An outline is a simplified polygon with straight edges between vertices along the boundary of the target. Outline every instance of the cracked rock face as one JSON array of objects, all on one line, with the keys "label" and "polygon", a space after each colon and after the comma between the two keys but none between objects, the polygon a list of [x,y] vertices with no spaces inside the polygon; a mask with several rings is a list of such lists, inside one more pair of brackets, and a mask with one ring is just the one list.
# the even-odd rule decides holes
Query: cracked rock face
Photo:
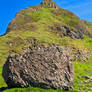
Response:
[{"label": "cracked rock face", "polygon": [[4,63],[3,72],[3,76],[5,80],[5,81],[10,88],[13,87],[27,87],[31,86],[45,88],[61,89],[68,90],[72,88],[73,84],[74,75],[74,71],[72,61],[68,50],[66,49],[68,48],[57,46],[53,46],[48,48],[46,47],[37,47],[29,48],[28,51],[27,50],[25,54],[18,54],[9,56],[5,64]]},{"label": "cracked rock face", "polygon": [[52,1],[54,0],[42,0],[44,1],[40,4],[44,7],[50,8],[54,8],[59,9],[58,5],[54,2]]}]

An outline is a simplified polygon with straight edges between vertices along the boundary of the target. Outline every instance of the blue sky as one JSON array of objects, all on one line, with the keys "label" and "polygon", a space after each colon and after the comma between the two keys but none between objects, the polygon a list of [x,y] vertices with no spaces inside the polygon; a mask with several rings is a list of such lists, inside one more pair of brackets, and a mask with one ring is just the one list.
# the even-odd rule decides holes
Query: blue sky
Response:
[{"label": "blue sky", "polygon": [[[26,8],[26,7],[35,5],[40,4],[41,1],[42,3],[42,0],[0,0],[0,35],[1,35],[5,33],[9,22],[15,17],[17,12],[22,9]],[[92,0],[52,0],[54,1],[61,7],[69,10],[73,12],[82,19],[92,22]]]}]

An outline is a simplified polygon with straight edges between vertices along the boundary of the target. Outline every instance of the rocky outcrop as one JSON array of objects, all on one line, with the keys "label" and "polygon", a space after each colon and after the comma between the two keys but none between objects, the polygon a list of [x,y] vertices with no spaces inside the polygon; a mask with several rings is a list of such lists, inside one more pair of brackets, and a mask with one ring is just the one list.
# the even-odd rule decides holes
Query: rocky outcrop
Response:
[{"label": "rocky outcrop", "polygon": [[83,32],[82,34],[81,30],[77,30],[77,31],[70,30],[66,27],[63,27],[64,32],[63,30],[64,37],[65,36],[70,36],[72,38],[83,39]]},{"label": "rocky outcrop", "polygon": [[70,52],[67,48],[60,46],[56,46],[46,47],[40,46],[42,47],[32,47],[28,48],[25,54],[18,54],[9,56],[3,68],[3,76],[5,80],[6,84],[7,82],[8,87],[27,87],[31,86],[45,88],[61,89],[68,90],[72,88],[73,87],[74,71],[72,61],[72,57],[70,56]]},{"label": "rocky outcrop", "polygon": [[57,8],[59,8],[57,4],[51,0],[43,0],[43,2],[41,4],[42,7],[51,8],[59,9]]},{"label": "rocky outcrop", "polygon": [[53,31],[58,31],[60,36],[62,37],[65,36],[71,37],[72,39],[76,39],[74,38],[79,39],[83,39],[83,35],[84,35],[81,29],[79,29],[76,31],[70,29],[66,26],[63,26],[59,24],[56,24],[52,27],[49,28]]},{"label": "rocky outcrop", "polygon": [[84,50],[75,50],[75,52],[74,50],[72,54],[74,59],[73,61],[86,62],[92,55],[92,53],[90,51]]},{"label": "rocky outcrop", "polygon": [[56,28],[61,31],[61,36],[63,33],[63,36],[68,36],[72,38],[72,39],[76,38],[79,39],[83,39],[83,34],[81,30],[76,30],[78,31],[71,30],[67,27],[66,26],[63,26]]}]

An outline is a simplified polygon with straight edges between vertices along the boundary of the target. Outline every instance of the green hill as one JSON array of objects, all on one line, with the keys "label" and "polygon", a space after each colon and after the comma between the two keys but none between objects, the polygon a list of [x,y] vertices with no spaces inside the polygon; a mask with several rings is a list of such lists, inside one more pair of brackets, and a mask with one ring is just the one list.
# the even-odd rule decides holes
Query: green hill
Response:
[{"label": "green hill", "polygon": [[[34,45],[35,43],[33,42],[36,38],[37,42],[38,40],[37,45],[49,46],[52,44],[63,46],[61,45],[66,46],[70,48],[73,48],[75,51],[78,50],[84,51],[92,53],[92,23],[82,20],[76,16],[76,15],[69,11],[58,7],[52,0],[44,0],[40,5],[29,7],[23,10],[21,10],[17,13],[15,18],[11,21],[7,29],[7,30],[6,34],[0,37],[0,87],[7,87],[2,77],[2,68],[9,54],[18,53],[23,53],[23,49]],[[79,76],[92,76],[92,58],[91,56],[86,60],[88,61],[80,62],[79,60],[74,62],[75,71],[74,90],[69,92],[91,92],[92,88],[92,82],[86,82],[87,80]],[[30,87],[32,88],[16,89],[18,88],[12,89],[8,89],[6,88],[5,92],[64,92],[66,91],[56,90],[51,90],[53,89],[47,90],[38,88],[34,88]]]}]

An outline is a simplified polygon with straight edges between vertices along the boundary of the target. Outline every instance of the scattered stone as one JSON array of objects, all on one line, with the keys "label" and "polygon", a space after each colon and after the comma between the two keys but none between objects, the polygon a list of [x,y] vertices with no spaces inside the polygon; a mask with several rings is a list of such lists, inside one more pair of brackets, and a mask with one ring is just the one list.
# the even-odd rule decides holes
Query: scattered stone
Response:
[{"label": "scattered stone", "polygon": [[89,79],[91,79],[92,81],[92,77],[90,76],[82,76],[82,78]]}]

